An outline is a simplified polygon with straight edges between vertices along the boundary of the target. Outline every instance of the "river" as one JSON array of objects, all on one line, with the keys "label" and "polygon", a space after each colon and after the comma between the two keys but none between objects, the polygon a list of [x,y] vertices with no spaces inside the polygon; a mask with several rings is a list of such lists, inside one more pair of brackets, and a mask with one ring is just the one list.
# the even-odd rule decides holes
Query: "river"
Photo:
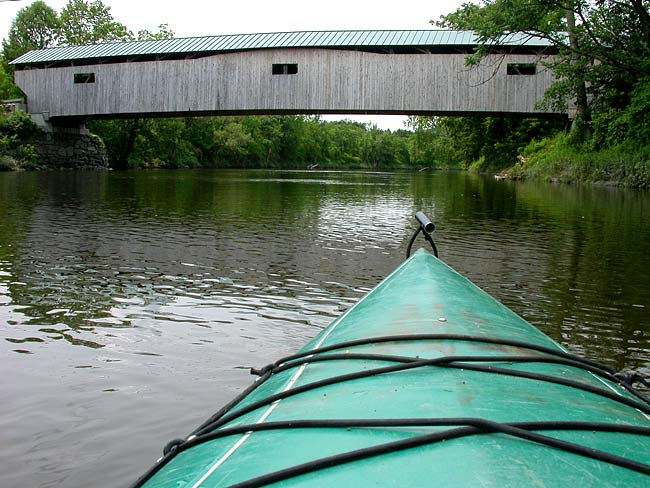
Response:
[{"label": "river", "polygon": [[253,381],[247,370],[298,349],[399,264],[415,224],[412,215],[422,209],[437,223],[436,240],[442,259],[567,348],[618,369],[636,368],[650,374],[650,193],[612,188],[504,182],[463,173],[390,173],[179,170],[175,171],[0,173],[0,487],[126,487],[154,462],[166,441],[183,436]]}]

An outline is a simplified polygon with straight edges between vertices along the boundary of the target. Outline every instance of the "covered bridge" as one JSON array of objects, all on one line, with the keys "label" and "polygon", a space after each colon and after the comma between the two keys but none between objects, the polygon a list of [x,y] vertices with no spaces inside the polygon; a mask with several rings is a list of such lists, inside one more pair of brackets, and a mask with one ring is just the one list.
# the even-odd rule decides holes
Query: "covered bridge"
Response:
[{"label": "covered bridge", "polygon": [[553,81],[553,74],[542,62],[557,53],[547,41],[520,35],[509,36],[492,46],[490,55],[475,67],[466,67],[465,57],[477,47],[476,35],[469,31],[415,30],[411,31],[338,31],[249,34],[59,47],[30,52],[13,61],[16,83],[26,95],[28,111],[55,124],[74,125],[90,118],[255,114],[308,114],[312,113],[537,116],[549,115],[536,107]]}]

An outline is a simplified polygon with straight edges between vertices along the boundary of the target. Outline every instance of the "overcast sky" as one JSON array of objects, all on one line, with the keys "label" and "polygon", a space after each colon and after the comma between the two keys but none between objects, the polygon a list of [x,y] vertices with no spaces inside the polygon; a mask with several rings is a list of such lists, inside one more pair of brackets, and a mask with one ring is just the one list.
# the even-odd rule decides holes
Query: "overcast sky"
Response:
[{"label": "overcast sky", "polygon": [[[232,0],[227,2],[216,0],[103,0],[103,4],[110,7],[113,17],[134,32],[144,28],[154,31],[159,24],[167,23],[177,37],[266,32],[326,30],[391,29],[427,29],[432,28],[428,21],[432,19],[437,20],[441,15],[454,11],[462,4],[464,0],[322,0],[318,1],[302,0]],[[6,38],[11,22],[19,10],[35,0],[0,1],[0,37]],[[381,127],[394,129],[402,127],[403,117],[391,116],[374,117],[370,119]],[[59,13],[68,0],[45,0],[44,1]],[[353,117],[357,120],[366,121],[369,119]]]}]

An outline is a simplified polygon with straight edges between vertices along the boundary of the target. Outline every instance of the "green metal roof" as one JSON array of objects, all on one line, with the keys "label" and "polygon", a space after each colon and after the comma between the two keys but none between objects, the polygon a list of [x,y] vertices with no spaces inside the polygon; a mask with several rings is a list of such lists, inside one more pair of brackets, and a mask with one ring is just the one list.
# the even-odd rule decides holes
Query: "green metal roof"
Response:
[{"label": "green metal roof", "polygon": [[[193,54],[206,54],[237,51],[282,48],[334,48],[357,49],[383,48],[476,46],[478,42],[474,33],[470,31],[430,30],[360,30],[358,31],[308,31],[227,35],[159,40],[122,42],[75,46],[56,47],[28,52],[10,63],[18,65],[96,59]],[[550,43],[545,40],[525,35],[513,34],[504,38],[498,45],[534,47],[549,47]]]}]

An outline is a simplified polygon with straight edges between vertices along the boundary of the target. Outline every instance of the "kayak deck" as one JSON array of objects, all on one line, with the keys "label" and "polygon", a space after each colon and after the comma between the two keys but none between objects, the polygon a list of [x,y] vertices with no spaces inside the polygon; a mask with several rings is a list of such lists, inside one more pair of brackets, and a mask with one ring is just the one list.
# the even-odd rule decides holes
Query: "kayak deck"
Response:
[{"label": "kayak deck", "polygon": [[136,486],[157,487],[192,487],[261,486],[271,483],[287,486],[369,485],[374,486],[545,486],[650,486],[650,405],[642,398],[622,388],[608,370],[570,355],[560,346],[430,254],[419,251],[296,354],[259,370],[260,379],[235,401],[210,418],[183,443],[175,447]]}]

